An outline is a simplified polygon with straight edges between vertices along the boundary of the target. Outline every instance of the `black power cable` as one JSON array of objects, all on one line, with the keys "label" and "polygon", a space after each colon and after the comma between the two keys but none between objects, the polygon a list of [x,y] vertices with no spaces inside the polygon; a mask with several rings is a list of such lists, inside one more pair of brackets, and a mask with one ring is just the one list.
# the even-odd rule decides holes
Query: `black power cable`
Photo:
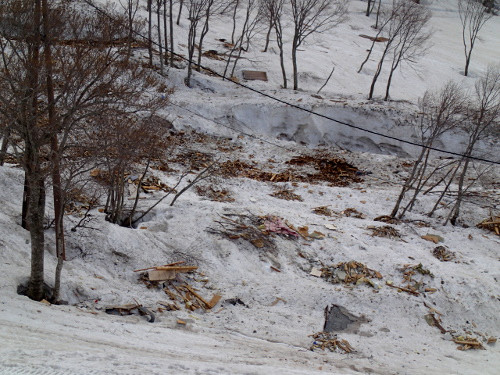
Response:
[{"label": "black power cable", "polygon": [[[445,150],[430,146],[423,145],[419,143],[406,140],[360,127],[356,125],[345,122],[300,106],[295,104],[268,94],[245,84],[231,80],[227,80],[230,82],[274,101],[291,107],[308,113],[315,116],[352,128],[360,131],[414,146],[431,150],[454,156],[487,163],[500,165],[500,161],[495,161],[487,159]],[[210,68],[192,61],[180,54],[171,51],[163,46],[159,46],[157,42],[151,40],[152,44],[162,48],[169,52],[171,54],[194,65],[199,67],[226,81],[226,77]],[[110,19],[116,22],[117,20],[98,7],[90,0],[81,0]],[[143,35],[137,31],[133,30],[134,34],[148,41],[148,37]]]}]

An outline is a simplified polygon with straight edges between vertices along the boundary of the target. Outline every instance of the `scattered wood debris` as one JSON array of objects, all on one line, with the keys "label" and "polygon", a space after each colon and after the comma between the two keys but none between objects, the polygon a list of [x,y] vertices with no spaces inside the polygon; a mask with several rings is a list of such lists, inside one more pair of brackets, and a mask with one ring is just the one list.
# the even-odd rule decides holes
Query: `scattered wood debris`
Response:
[{"label": "scattered wood debris", "polygon": [[198,195],[208,198],[212,201],[223,202],[233,202],[236,200],[232,196],[231,192],[225,189],[220,189],[216,188],[212,185],[207,186],[195,186],[195,190]]},{"label": "scattered wood debris", "polygon": [[117,306],[110,306],[105,308],[105,311],[107,314],[124,316],[125,315],[137,314],[147,316],[148,322],[153,323],[155,320],[155,315],[148,309],[139,304],[132,304]]},{"label": "scattered wood debris", "polygon": [[341,214],[347,217],[352,217],[360,219],[365,219],[366,217],[366,215],[360,212],[354,208],[348,208],[342,211],[341,210]]},{"label": "scattered wood debris", "polygon": [[442,325],[441,319],[440,316],[435,314],[431,312],[431,313],[425,315],[424,317],[426,321],[430,326],[438,328],[442,334],[445,334],[447,332],[448,332]]},{"label": "scattered wood debris", "polygon": [[373,287],[378,287],[376,283],[372,279],[382,279],[383,277],[379,272],[369,268],[357,261],[351,261],[349,262],[343,262],[330,266],[321,268],[322,273],[321,277],[332,283],[336,283],[353,284],[357,285],[364,283],[371,285]]},{"label": "scattered wood debris", "polygon": [[391,239],[401,239],[401,235],[399,231],[395,228],[391,226],[387,225],[385,226],[368,226],[367,229],[370,229],[372,232],[371,236],[374,237],[374,236],[381,237],[387,237]]},{"label": "scattered wood debris", "polygon": [[447,249],[446,247],[442,246],[437,246],[439,247],[435,247],[432,251],[433,256],[440,260],[440,261],[445,262],[453,260],[456,256],[455,253]]},{"label": "scattered wood debris", "polygon": [[378,37],[374,37],[363,34],[358,35],[363,38],[365,38],[375,42],[385,42],[389,40],[388,38],[379,36]]},{"label": "scattered wood debris", "polygon": [[362,181],[357,174],[358,169],[352,165],[348,164],[345,160],[327,155],[320,154],[315,156],[296,156],[285,163],[294,167],[279,172],[263,171],[255,166],[239,160],[226,161],[220,165],[218,173],[225,177],[242,177],[265,182],[300,182],[314,184],[325,182],[330,183],[331,186],[347,186],[353,182],[360,182]]},{"label": "scattered wood debris", "polygon": [[390,281],[388,281],[387,280],[386,285],[392,288],[398,289],[398,291],[403,291],[416,296],[419,296],[420,294],[419,292],[413,289],[408,288],[400,286],[392,285],[394,284]]},{"label": "scattered wood debris", "polygon": [[434,275],[427,269],[426,270],[420,262],[418,265],[412,265],[406,264],[402,266],[401,271],[403,274],[403,282],[406,284],[402,286],[393,285],[390,281],[386,282],[387,286],[398,289],[399,291],[403,291],[410,294],[417,296],[422,292],[433,293],[437,291],[435,288],[427,288],[423,278],[419,281],[415,280],[414,277],[417,273],[425,276],[429,276],[434,279]]},{"label": "scattered wood debris", "polygon": [[485,350],[484,346],[482,344],[477,338],[473,338],[468,336],[459,336],[453,338],[453,342],[460,345],[456,348],[463,351],[471,349],[480,349]]},{"label": "scattered wood debris", "polygon": [[422,236],[421,237],[421,238],[428,241],[433,242],[436,244],[437,244],[444,241],[444,238],[438,235],[432,234],[427,234]]},{"label": "scattered wood debris", "polygon": [[[219,220],[215,222],[219,224],[221,229],[210,228],[206,230],[210,233],[220,235],[231,240],[244,240],[249,242],[257,248],[262,249],[264,248],[269,251],[276,252],[277,248],[272,238],[269,234],[274,233],[295,237],[299,236],[289,228],[280,220],[272,221],[268,221],[261,217],[251,215],[233,214],[226,214]],[[266,230],[266,222],[268,223]]]},{"label": "scattered wood debris", "polygon": [[[308,241],[317,240],[321,240],[325,238],[325,234],[322,233],[318,231],[314,231],[311,233],[309,233],[309,227],[307,226],[302,226],[297,229],[297,231],[301,236],[303,238]],[[295,230],[296,229],[292,227],[292,229],[294,229]]]},{"label": "scattered wood debris", "polygon": [[500,236],[500,216],[494,216],[496,217],[491,217],[480,222],[477,226],[479,228],[485,229],[493,232]]},{"label": "scattered wood debris", "polygon": [[214,50],[209,50],[202,53],[202,56],[215,60],[220,60],[218,61],[224,60],[224,57],[219,55],[218,51]]},{"label": "scattered wood debris", "polygon": [[[175,193],[177,192],[171,188],[167,185],[162,182],[161,181],[158,177],[154,176],[149,176],[141,182],[141,188],[142,188],[144,192],[148,193],[156,191],[170,192]],[[137,178],[133,180],[129,178],[128,181],[130,183],[138,184],[139,180]]]},{"label": "scattered wood debris", "polygon": [[298,201],[302,202],[304,200],[303,199],[300,195],[296,194],[295,194],[294,190],[290,189],[282,188],[284,189],[277,189],[271,196],[281,199],[292,201]]},{"label": "scattered wood debris", "polygon": [[312,212],[318,215],[329,216],[333,216],[333,211],[326,206],[321,206],[313,208]]},{"label": "scattered wood debris", "polygon": [[355,351],[348,341],[344,339],[339,339],[336,334],[332,333],[323,332],[319,332],[310,336],[313,337],[314,341],[310,348],[311,352],[317,349],[323,350],[327,349],[334,352],[341,350],[345,353],[351,353]]},{"label": "scattered wood debris", "polygon": [[398,224],[399,222],[399,220],[388,215],[381,215],[383,216],[379,216],[373,219],[374,221],[378,221],[390,224]]}]

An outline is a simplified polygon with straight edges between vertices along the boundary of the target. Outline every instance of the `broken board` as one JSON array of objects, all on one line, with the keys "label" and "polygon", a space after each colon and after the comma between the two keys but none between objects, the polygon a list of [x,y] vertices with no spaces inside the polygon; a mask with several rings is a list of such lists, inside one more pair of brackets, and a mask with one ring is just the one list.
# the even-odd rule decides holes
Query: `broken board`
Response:
[{"label": "broken board", "polygon": [[267,72],[263,71],[250,71],[246,70],[242,72],[244,80],[255,80],[268,81]]},{"label": "broken board", "polygon": [[148,277],[150,281],[163,281],[175,279],[176,275],[176,271],[174,270],[152,270],[148,272]]}]

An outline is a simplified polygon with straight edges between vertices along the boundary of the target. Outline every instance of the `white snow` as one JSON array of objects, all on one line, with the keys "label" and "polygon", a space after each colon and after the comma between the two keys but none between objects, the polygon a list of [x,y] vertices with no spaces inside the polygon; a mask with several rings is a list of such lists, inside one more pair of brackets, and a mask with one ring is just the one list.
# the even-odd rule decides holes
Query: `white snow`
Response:
[{"label": "white snow", "polygon": [[[94,210],[92,226],[100,229],[68,232],[68,261],[64,264],[62,296],[70,305],[49,306],[18,295],[15,288],[29,276],[30,236],[20,225],[23,171],[12,164],[0,168],[0,273],[0,374],[178,374],[496,374],[500,365],[498,345],[485,345],[486,350],[458,351],[450,336],[427,324],[424,317],[429,311],[424,302],[442,313],[442,326],[458,335],[469,335],[483,339],[500,336],[499,303],[499,237],[474,225],[498,211],[498,166],[481,179],[477,196],[466,201],[461,221],[469,227],[442,225],[445,208],[432,219],[425,215],[436,197],[423,196],[407,222],[396,225],[404,241],[371,236],[368,226],[383,224],[372,219],[390,212],[408,169],[404,164],[416,149],[305,114],[213,77],[195,72],[193,89],[182,86],[185,70],[169,70],[167,83],[176,89],[164,113],[178,129],[215,135],[202,142],[192,141],[181,148],[210,153],[223,161],[239,159],[263,169],[282,170],[293,156],[310,152],[314,148],[334,152],[370,175],[346,188],[323,185],[261,182],[244,178],[215,178],[209,182],[231,192],[236,202],[219,203],[198,196],[192,188],[171,208],[167,201],[157,206],[140,226],[147,229],[126,229],[106,222],[102,213]],[[260,52],[262,45],[253,46],[237,69],[267,70],[270,80],[249,85],[284,100],[372,130],[415,141],[414,131],[403,121],[415,111],[416,100],[426,89],[438,88],[450,78],[471,87],[489,63],[500,62],[500,17],[494,17],[484,28],[472,59],[472,77],[462,77],[463,59],[459,21],[454,0],[432,1],[433,47],[414,69],[406,68],[395,78],[392,96],[395,102],[366,101],[372,66],[360,75],[356,73],[370,42],[357,34],[373,35],[373,18],[364,17],[365,2],[351,1],[349,21],[331,32],[311,37],[299,57],[301,91],[281,90],[278,54]],[[106,315],[103,307],[137,302],[155,311],[169,297],[160,290],[147,289],[132,270],[182,260],[198,265],[208,284],[192,281],[206,297],[219,292],[224,298],[212,311],[180,311],[156,313],[157,321],[149,324],[143,317]],[[278,215],[297,227],[306,225],[327,235],[324,240],[308,241],[276,238],[277,251],[273,254],[242,240],[234,241],[207,232],[224,214]],[[352,354],[310,351],[311,335],[322,330],[326,305],[338,304],[365,321],[357,328],[338,333],[356,349]],[[347,287],[309,275],[311,268],[352,260],[361,262],[383,274],[379,290],[366,285]],[[384,285],[387,280],[402,285],[401,265],[422,263],[435,277],[416,275],[438,291],[414,296]],[[420,238],[429,232],[444,237],[443,245],[458,255],[456,261],[441,262],[430,253],[436,245]],[[219,19],[212,26],[205,49],[223,50],[217,39],[230,37],[229,19]],[[326,205],[338,212],[351,207],[365,214],[366,218],[318,216],[311,209]],[[47,232],[46,279],[52,285],[55,265],[52,230]],[[282,200],[270,196],[276,186],[291,188],[303,198],[303,202]],[[462,137],[459,133],[442,141],[441,148],[460,153]],[[498,154],[498,139],[489,139],[480,148],[490,159]],[[319,99],[312,97],[327,77],[334,63],[335,74]],[[187,27],[186,20],[176,30],[177,43],[185,44]],[[178,174],[153,172],[171,186]],[[204,63],[220,71],[223,63],[204,59]],[[237,297],[249,307],[223,301]],[[162,195],[156,193],[141,203],[152,203]],[[418,227],[415,220],[426,220],[431,227]],[[221,151],[220,145],[233,148],[231,152]],[[186,326],[177,324],[178,318],[187,322]],[[79,219],[68,216],[69,223]],[[334,224],[336,231],[324,226]]]}]

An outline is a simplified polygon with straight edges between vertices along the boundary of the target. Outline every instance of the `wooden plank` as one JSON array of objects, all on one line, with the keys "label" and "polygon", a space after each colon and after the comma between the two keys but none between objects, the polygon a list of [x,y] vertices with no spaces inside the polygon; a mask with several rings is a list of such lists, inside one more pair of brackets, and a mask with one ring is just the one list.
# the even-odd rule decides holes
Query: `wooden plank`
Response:
[{"label": "wooden plank", "polygon": [[187,272],[196,270],[199,268],[196,266],[161,266],[154,268],[157,270],[168,270],[180,272]]},{"label": "wooden plank", "polygon": [[210,304],[204,299],[188,285],[185,286],[188,291],[199,300],[208,308],[210,309]]},{"label": "wooden plank", "polygon": [[148,272],[148,277],[150,281],[162,281],[171,280],[175,278],[176,276],[176,271],[174,270],[152,270]]},{"label": "wooden plank", "polygon": [[[167,264],[160,267],[167,267],[174,266],[185,263],[185,261],[179,261],[177,262]],[[157,269],[158,266],[155,266],[151,267],[135,270],[132,272],[138,272],[150,270]]]},{"label": "wooden plank", "polygon": [[212,299],[208,302],[207,306],[210,310],[211,309],[221,300],[222,296],[218,294],[217,294],[212,297]]},{"label": "wooden plank", "polygon": [[268,81],[267,72],[263,71],[249,71],[247,70],[242,72],[243,74],[243,78],[246,80],[255,80]]}]

